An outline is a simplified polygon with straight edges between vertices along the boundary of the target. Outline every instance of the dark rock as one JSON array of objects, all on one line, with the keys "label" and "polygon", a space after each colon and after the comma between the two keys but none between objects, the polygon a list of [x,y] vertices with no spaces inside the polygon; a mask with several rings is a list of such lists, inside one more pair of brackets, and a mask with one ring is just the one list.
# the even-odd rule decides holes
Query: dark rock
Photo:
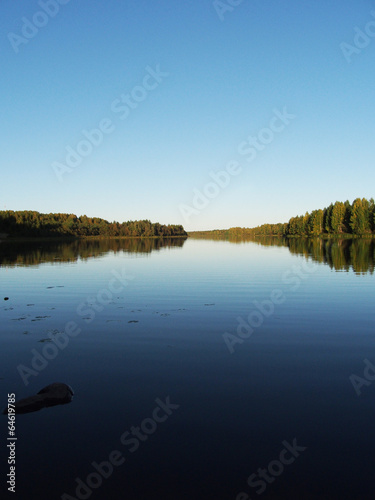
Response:
[{"label": "dark rock", "polygon": [[[22,414],[37,411],[43,408],[57,405],[70,403],[72,401],[74,392],[69,385],[62,383],[53,383],[40,390],[37,394],[20,400],[15,403],[15,414]],[[8,413],[7,407],[3,412],[4,415]]]},{"label": "dark rock", "polygon": [[4,297],[4,300],[9,300],[9,297]]}]

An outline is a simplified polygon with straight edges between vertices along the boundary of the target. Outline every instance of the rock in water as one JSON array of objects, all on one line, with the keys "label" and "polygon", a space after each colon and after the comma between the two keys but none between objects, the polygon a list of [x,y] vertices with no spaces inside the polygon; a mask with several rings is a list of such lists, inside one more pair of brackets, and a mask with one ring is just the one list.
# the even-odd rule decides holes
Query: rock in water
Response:
[{"label": "rock in water", "polygon": [[[57,405],[71,403],[74,393],[72,389],[69,385],[62,383],[52,383],[42,389],[35,395],[16,401],[15,406],[15,410],[16,414],[27,413],[37,411],[43,408]],[[4,414],[8,413],[7,408],[3,412]]]}]

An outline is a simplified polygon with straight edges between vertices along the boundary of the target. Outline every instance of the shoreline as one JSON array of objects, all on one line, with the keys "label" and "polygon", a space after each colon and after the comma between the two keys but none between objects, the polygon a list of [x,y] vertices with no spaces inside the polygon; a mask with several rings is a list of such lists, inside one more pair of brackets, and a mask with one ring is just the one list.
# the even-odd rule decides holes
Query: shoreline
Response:
[{"label": "shoreline", "polygon": [[41,241],[47,241],[51,242],[56,241],[62,242],[69,241],[96,240],[119,240],[124,239],[128,240],[137,239],[171,239],[184,238],[186,239],[190,236],[186,235],[160,236],[39,236],[41,237],[33,236],[12,236],[8,235],[5,239],[0,237],[0,242],[7,242],[32,241],[36,242]]}]

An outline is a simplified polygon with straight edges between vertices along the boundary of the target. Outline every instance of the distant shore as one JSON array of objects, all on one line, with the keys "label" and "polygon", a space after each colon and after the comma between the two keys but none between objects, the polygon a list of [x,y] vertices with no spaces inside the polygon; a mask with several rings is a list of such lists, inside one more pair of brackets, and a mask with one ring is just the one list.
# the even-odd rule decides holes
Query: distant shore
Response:
[{"label": "distant shore", "polygon": [[188,236],[194,238],[234,238],[252,239],[261,238],[300,239],[314,239],[318,238],[323,239],[351,239],[364,238],[371,239],[375,238],[375,234],[371,233],[361,234],[342,233],[330,234],[324,233],[316,235],[292,235],[270,234],[247,234],[245,229],[244,233],[238,232],[233,232],[229,230],[195,231],[188,232]]}]

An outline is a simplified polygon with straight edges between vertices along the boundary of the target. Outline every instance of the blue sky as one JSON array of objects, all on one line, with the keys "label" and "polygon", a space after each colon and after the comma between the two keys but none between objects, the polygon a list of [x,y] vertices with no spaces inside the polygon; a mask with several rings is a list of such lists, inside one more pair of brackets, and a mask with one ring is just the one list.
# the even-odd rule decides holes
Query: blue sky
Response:
[{"label": "blue sky", "polygon": [[[239,1],[187,0],[72,0],[62,4],[45,0],[2,0],[0,8],[0,105],[2,112],[0,162],[1,170],[0,209],[77,213],[113,220],[149,219],[155,222],[181,224],[189,230],[252,226],[268,222],[286,222],[291,216],[327,206],[334,201],[374,196],[375,177],[374,160],[375,3],[368,0],[247,0]],[[251,135],[261,146],[252,161],[238,149]],[[213,186],[212,172],[224,171],[230,162],[237,162],[236,174],[227,174],[221,186]],[[285,111],[294,117],[286,124],[277,119],[278,132],[269,132],[273,117]],[[67,163],[67,149],[87,153],[74,168]],[[96,136],[96,145],[90,144],[84,134],[104,124],[106,132]],[[153,71],[162,75],[146,79]],[[345,58],[341,43],[347,43]],[[356,26],[365,34],[359,37]]]}]

